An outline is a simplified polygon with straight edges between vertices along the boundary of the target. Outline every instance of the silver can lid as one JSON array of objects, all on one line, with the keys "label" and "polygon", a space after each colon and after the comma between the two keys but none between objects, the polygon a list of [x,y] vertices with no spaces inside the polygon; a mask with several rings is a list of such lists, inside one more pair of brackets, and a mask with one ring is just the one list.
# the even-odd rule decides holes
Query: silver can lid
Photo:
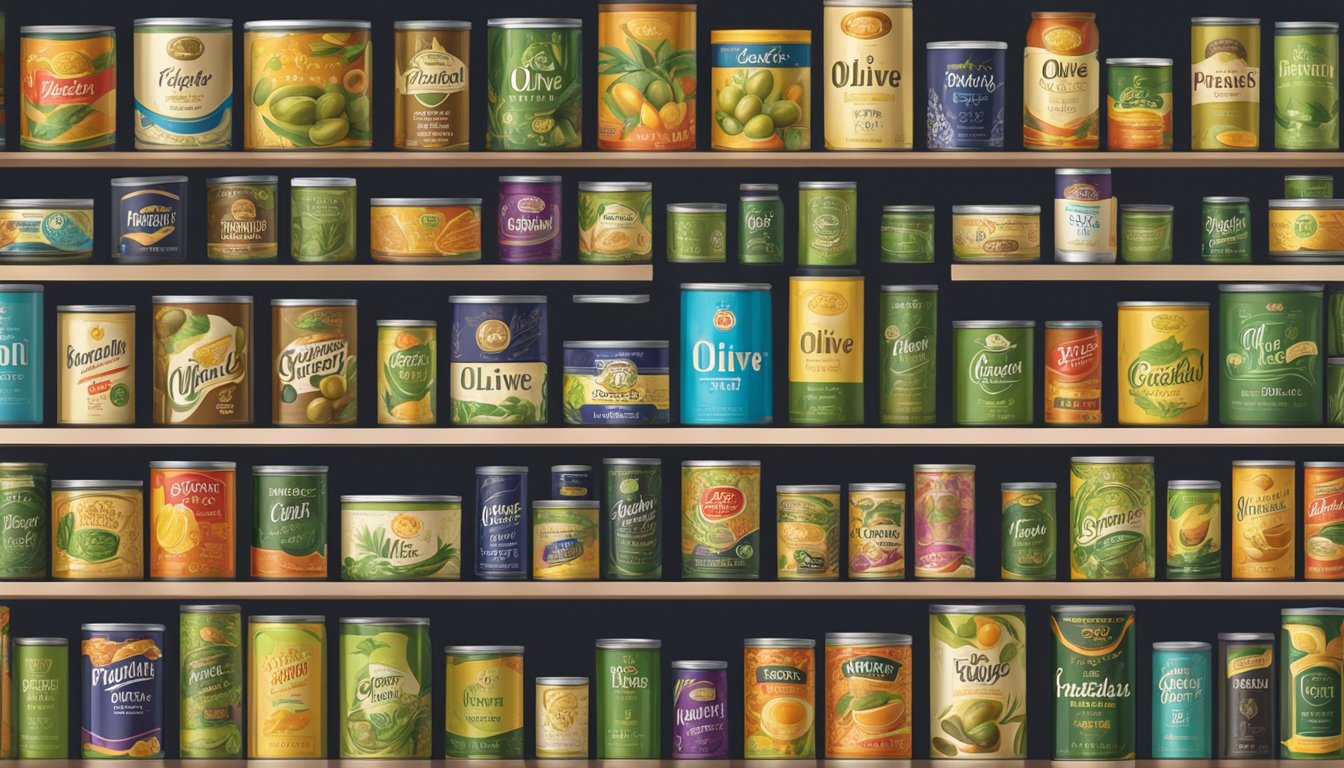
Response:
[{"label": "silver can lid", "polygon": [[1105,63],[1109,66],[1146,67],[1171,67],[1173,64],[1173,60],[1169,58],[1155,58],[1134,57],[1130,58],[1106,58]]},{"label": "silver can lid", "polygon": [[1167,486],[1169,490],[1221,490],[1221,484],[1219,481],[1207,480],[1169,480]]},{"label": "silver can lid", "polygon": [[103,632],[161,632],[165,631],[165,626],[161,624],[139,623],[86,623],[81,625],[82,631]]},{"label": "silver can lid", "polygon": [[126,177],[112,178],[110,182],[112,187],[137,186],[148,186],[175,183],[188,183],[188,177],[176,175],[168,175],[164,176],[140,177]]},{"label": "silver can lid", "polygon": [[578,686],[587,686],[589,682],[588,677],[566,676],[538,676],[535,680],[536,685],[565,687]]},{"label": "silver can lid", "polygon": [[953,328],[981,329],[998,328],[1034,328],[1037,322],[1030,320],[962,320],[964,321],[953,321]]},{"label": "silver can lid", "polygon": [[223,461],[151,461],[149,465],[151,469],[188,469],[221,471],[226,470],[231,471],[236,470],[236,463]]},{"label": "silver can lid", "polygon": [[272,299],[270,304],[274,307],[316,307],[331,306],[352,307],[357,306],[357,299],[299,299],[283,298],[281,299]]},{"label": "silver can lid", "polygon": [[743,642],[744,647],[751,648],[814,648],[816,644],[815,640],[808,638],[746,638]]},{"label": "silver can lid", "polygon": [[651,297],[647,294],[574,294],[571,301],[576,304],[628,305],[640,305],[649,303]]},{"label": "silver can lid", "polygon": [[394,30],[472,30],[472,25],[471,21],[448,20],[406,20],[394,22]]},{"label": "silver can lid", "polygon": [[102,480],[79,479],[75,480],[51,480],[51,490],[123,490],[134,489],[139,490],[143,488],[143,482],[138,480]]},{"label": "silver can lid", "polygon": [[545,499],[543,500],[536,500],[532,502],[533,509],[599,509],[599,502],[595,500],[559,499]]},{"label": "silver can lid", "polygon": [[769,283],[748,283],[742,282],[720,283],[705,283],[689,282],[680,284],[681,291],[763,291],[768,292],[772,289]]},{"label": "silver can lid", "polygon": [[445,654],[458,655],[493,654],[516,655],[522,655],[525,651],[525,647],[521,645],[446,645],[444,649]]},{"label": "silver can lid", "polygon": [[1219,292],[1234,293],[1292,292],[1321,292],[1325,289],[1323,284],[1274,283],[1251,283],[1249,284],[1219,284]]},{"label": "silver can lid", "polygon": [[578,191],[597,192],[640,192],[652,190],[652,182],[616,182],[578,182]]},{"label": "silver can lid", "polygon": [[867,632],[838,632],[825,634],[825,641],[827,645],[850,646],[884,646],[888,645],[907,646],[912,645],[912,636],[906,634]]},{"label": "silver can lid", "polygon": [[1155,642],[1151,645],[1154,651],[1208,651],[1211,647],[1209,643],[1197,641],[1166,641],[1162,642]]},{"label": "silver can lid", "polygon": [[1275,23],[1275,32],[1306,33],[1338,33],[1340,25],[1336,22],[1318,21],[1279,21]]},{"label": "silver can lid", "polygon": [[109,314],[114,313],[122,314],[135,312],[135,307],[132,305],[61,305],[56,308],[57,314],[68,313],[105,313]]},{"label": "silver can lid", "polygon": [[1050,320],[1045,322],[1045,328],[1064,329],[1094,329],[1101,328],[1103,324],[1099,321],[1089,320]]},{"label": "silver can lid", "polygon": [[1231,466],[1238,467],[1259,467],[1278,468],[1295,467],[1297,462],[1290,460],[1233,460]]},{"label": "silver can lid", "polygon": [[1293,199],[1273,199],[1268,201],[1268,206],[1271,210],[1276,209],[1311,210],[1337,210],[1344,209],[1344,199],[1319,199],[1295,198]]},{"label": "silver can lid", "polygon": [[888,293],[938,293],[938,286],[933,284],[905,284],[903,285],[882,285],[880,288],[881,292]]},{"label": "silver can lid", "polygon": [[61,637],[18,637],[13,640],[14,644],[18,646],[67,646],[69,643],[68,639]]},{"label": "silver can lid", "polygon": [[1242,196],[1207,196],[1202,198],[1202,203],[1219,204],[1249,204],[1249,198]]},{"label": "silver can lid", "polygon": [[776,494],[802,494],[829,493],[840,494],[841,486],[837,484],[816,484],[812,485],[799,484],[795,485],[776,485]]},{"label": "silver can lid", "polygon": [[1086,464],[1153,464],[1155,460],[1153,456],[1112,456],[1074,456],[1070,458],[1071,463]]},{"label": "silver can lid", "polygon": [[1057,490],[1057,484],[1053,482],[1005,482],[1001,484],[1001,491],[1052,491]]},{"label": "silver can lid", "polygon": [[312,465],[258,465],[252,467],[252,474],[264,476],[311,475],[327,475],[330,469],[326,466]]},{"label": "silver can lid", "polygon": [[238,295],[161,295],[152,297],[152,304],[210,304],[214,303],[225,304],[253,304],[253,297]]},{"label": "silver can lid", "polygon": [[656,649],[661,648],[662,641],[658,639],[626,638],[606,638],[595,640],[596,648],[609,649]]},{"label": "silver can lid", "polygon": [[194,17],[156,17],[136,19],[133,22],[133,26],[138,29],[144,27],[197,27],[209,29],[233,29],[233,19]]},{"label": "silver can lid", "polygon": [[591,472],[593,467],[589,465],[571,464],[565,465],[554,465],[550,467],[551,472],[568,472],[572,473],[579,472]]},{"label": "silver can lid", "polygon": [[1131,604],[1108,605],[1100,604],[1086,604],[1084,605],[1051,605],[1051,612],[1063,615],[1072,615],[1102,613],[1135,614],[1135,606]]},{"label": "silver can lid", "polygon": [[678,660],[671,663],[671,669],[700,670],[706,670],[727,669],[727,661],[707,660]]},{"label": "silver can lid", "polygon": [[31,25],[19,27],[21,36],[73,35],[115,35],[115,28],[111,26],[99,25]]},{"label": "silver can lid", "polygon": [[321,624],[325,624],[325,616],[317,615],[253,615],[248,617],[249,623],[286,624],[312,623]]},{"label": "silver can lid", "polygon": [[357,179],[348,177],[297,177],[290,180],[291,187],[308,188],[355,188],[357,184]]},{"label": "silver can lid", "polygon": [[914,472],[975,472],[975,465],[971,464],[945,463],[924,463],[922,464],[914,464],[912,468]]},{"label": "silver can lid", "polygon": [[267,31],[340,29],[367,30],[371,28],[371,22],[360,20],[261,20],[245,22],[244,31]]},{"label": "silver can lid", "polygon": [[528,474],[529,468],[525,466],[488,465],[475,467],[475,474],[480,475],[524,475]]},{"label": "silver can lid", "polygon": [[418,207],[453,206],[480,206],[483,198],[459,197],[429,198],[409,198],[380,197],[370,199],[370,205],[376,207]]},{"label": "silver can lid", "polygon": [[12,198],[10,199],[0,199],[0,209],[30,209],[34,208],[84,210],[94,208],[94,199],[27,198]]},{"label": "silver can lid", "polygon": [[449,304],[547,304],[547,297],[539,295],[459,295],[449,297]]},{"label": "silver can lid", "polygon": [[202,605],[184,605],[180,606],[180,612],[185,613],[208,613],[212,614],[223,613],[241,613],[241,606],[234,604],[204,604]]},{"label": "silver can lid", "polygon": [[437,328],[437,321],[430,320],[390,319],[376,320],[376,327],[405,328]]},{"label": "silver can lid", "polygon": [[1111,169],[1107,168],[1059,168],[1055,170],[1055,176],[1092,175],[1111,175]]},{"label": "silver can lid", "polygon": [[1275,638],[1273,634],[1269,633],[1237,632],[1233,633],[1220,633],[1216,636],[1220,641],[1237,642],[1267,642],[1272,643]]},{"label": "silver can lid", "polygon": [[1008,613],[1025,613],[1025,605],[1021,604],[933,604],[928,607],[931,614],[970,614],[974,615]]},{"label": "silver can lid", "polygon": [[938,41],[926,43],[926,48],[930,50],[959,49],[971,49],[1006,50],[1007,42],[979,40],[954,40],[952,41]]},{"label": "silver can lid", "polygon": [[713,214],[726,213],[727,208],[726,204],[722,203],[705,202],[703,203],[680,203],[668,204],[665,210],[669,213],[704,214]]},{"label": "silver can lid", "polygon": [[663,460],[656,458],[609,458],[602,461],[605,466],[661,466]]},{"label": "silver can lid", "polygon": [[798,184],[799,190],[844,190],[857,189],[858,184],[854,181],[803,181]]},{"label": "silver can lid", "polygon": [[1151,204],[1133,203],[1131,204],[1122,204],[1119,206],[1121,213],[1172,213],[1174,210],[1174,206],[1169,204]]},{"label": "silver can lid", "polygon": [[487,20],[488,27],[501,28],[528,29],[541,29],[556,28],[565,29],[582,27],[582,20],[574,18],[551,18],[529,17],[519,17],[515,18],[495,18]]},{"label": "silver can lid", "polygon": [[427,504],[461,504],[461,497],[453,495],[344,495],[340,497],[341,503],[363,503],[386,504],[408,503]]},{"label": "silver can lid", "polygon": [[663,340],[590,340],[586,341],[563,341],[563,349],[616,349],[643,348],[666,349],[670,347],[670,342]]},{"label": "silver can lid", "polygon": [[685,460],[681,462],[681,467],[698,468],[759,468],[762,463],[758,460]]},{"label": "silver can lid", "polygon": [[414,626],[427,626],[431,623],[428,617],[340,617],[339,624],[364,625]]},{"label": "silver can lid", "polygon": [[935,206],[927,205],[889,205],[883,207],[883,213],[902,213],[931,214],[935,212]]},{"label": "silver can lid", "polygon": [[1042,208],[1038,205],[995,205],[954,205],[952,209],[953,215],[1032,215],[1039,216]]},{"label": "silver can lid", "polygon": [[1192,26],[1258,26],[1260,23],[1260,18],[1236,17],[1204,16],[1206,17],[1192,17],[1191,22]]},{"label": "silver can lid", "polygon": [[850,483],[847,488],[849,492],[873,492],[896,491],[902,491],[906,490],[906,483]]},{"label": "silver can lid", "polygon": [[273,185],[278,184],[278,177],[271,175],[246,175],[242,176],[226,176],[206,178],[207,185],[226,184],[268,184]]}]

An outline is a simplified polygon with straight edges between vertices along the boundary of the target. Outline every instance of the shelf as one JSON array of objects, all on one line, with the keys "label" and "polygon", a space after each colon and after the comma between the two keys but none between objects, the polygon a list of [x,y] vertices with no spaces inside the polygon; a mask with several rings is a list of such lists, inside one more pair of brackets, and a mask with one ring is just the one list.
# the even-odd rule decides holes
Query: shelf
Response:
[{"label": "shelf", "polygon": [[972,264],[951,264],[952,282],[1059,282],[1231,282],[1235,281],[1322,282],[1344,281],[1344,264],[1260,264],[1238,265],[1182,264]]},{"label": "shelf", "polygon": [[211,263],[207,264],[126,264],[0,265],[0,281],[73,282],[237,282],[260,281],[287,282],[648,282],[653,279],[653,265],[538,264],[228,264]]},{"label": "shelf", "polygon": [[[974,766],[980,768],[1302,768],[1303,760],[1242,759],[1232,760],[1188,759],[1105,761],[1072,760],[1054,761],[1040,759],[1018,760],[799,760],[795,759],[709,760],[644,760],[528,759],[524,760],[404,759],[301,759],[237,760],[206,759],[149,761],[156,768],[371,768],[480,768],[485,765],[491,768],[946,768],[950,765]],[[13,768],[51,768],[55,765],[83,768],[102,768],[107,760],[19,760],[6,761]],[[1339,762],[1315,761],[1306,765],[1329,766]]]}]

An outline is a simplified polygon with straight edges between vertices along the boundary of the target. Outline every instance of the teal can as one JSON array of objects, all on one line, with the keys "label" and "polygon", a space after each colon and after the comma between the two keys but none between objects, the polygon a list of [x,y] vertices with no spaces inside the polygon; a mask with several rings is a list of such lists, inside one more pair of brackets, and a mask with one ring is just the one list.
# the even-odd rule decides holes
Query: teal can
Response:
[{"label": "teal can", "polygon": [[1210,687],[1211,645],[1203,642],[1159,642],[1153,644],[1152,757],[1156,759],[1209,759],[1212,755],[1212,691]]},{"label": "teal can", "polygon": [[1250,263],[1252,259],[1250,206],[1248,197],[1217,196],[1203,198],[1202,221],[1201,258],[1205,263]]},{"label": "teal can", "polygon": [[1324,285],[1318,284],[1224,284],[1219,286],[1221,351],[1220,416],[1223,425],[1320,425],[1323,419],[1325,370],[1322,322]]},{"label": "teal can", "polygon": [[763,265],[784,263],[785,226],[785,213],[777,184],[759,183],[748,183],[739,185],[738,259],[741,263]]},{"label": "teal can", "polygon": [[924,205],[893,205],[884,207],[881,222],[880,240],[881,262],[886,263],[932,263],[935,259],[934,232],[935,228],[935,207]]},{"label": "teal can", "polygon": [[880,363],[879,410],[880,423],[887,425],[923,425],[935,423],[937,386],[937,319],[938,285],[885,285],[881,287],[879,356]]},{"label": "teal can", "polygon": [[43,419],[43,356],[45,348],[43,337],[43,286],[35,284],[0,284],[0,425],[30,425],[41,424]]},{"label": "teal can", "polygon": [[1034,384],[1034,345],[1035,321],[978,320],[953,322],[954,394],[954,423],[959,426],[1030,426],[1033,420]]}]

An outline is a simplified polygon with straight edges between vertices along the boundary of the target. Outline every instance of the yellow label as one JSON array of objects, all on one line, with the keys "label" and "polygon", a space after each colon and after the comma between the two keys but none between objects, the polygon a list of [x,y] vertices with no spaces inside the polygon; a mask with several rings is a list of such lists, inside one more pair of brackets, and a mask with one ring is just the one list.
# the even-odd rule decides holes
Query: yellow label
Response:
[{"label": "yellow label", "polygon": [[1232,578],[1237,579],[1292,579],[1295,575],[1295,472],[1292,466],[1232,466]]},{"label": "yellow label", "polygon": [[862,383],[864,338],[863,325],[863,280],[859,278],[809,278],[790,280],[790,336],[789,381],[796,382]]},{"label": "yellow label", "polygon": [[911,7],[868,8],[848,6],[826,6],[824,13],[826,63],[825,70],[825,148],[830,149],[909,149],[913,147],[912,75],[913,71],[912,13]]},{"label": "yellow label", "polygon": [[1344,210],[1271,209],[1269,211],[1269,253],[1273,255],[1299,253],[1344,252]]},{"label": "yellow label", "polygon": [[1192,26],[1192,58],[1191,121],[1193,149],[1236,150],[1256,150],[1259,144],[1260,28],[1257,24],[1252,26]]},{"label": "yellow label", "polygon": [[231,147],[233,79],[232,30],[137,31],[134,35],[135,135],[137,147],[192,148],[227,148]]},{"label": "yellow label", "polygon": [[493,654],[457,654],[449,653],[446,665],[446,730],[449,741],[449,753],[454,756],[473,757],[500,756],[507,738],[516,732],[519,743],[524,724],[523,679],[523,659],[521,655]]},{"label": "yellow label", "polygon": [[953,254],[956,259],[983,261],[1031,261],[1040,259],[1040,214],[953,214]]},{"label": "yellow label", "polygon": [[595,580],[599,578],[599,536],[597,507],[565,509],[533,509],[532,574],[535,580]]},{"label": "yellow label", "polygon": [[588,730],[589,689],[587,684],[573,685],[546,685],[538,683],[536,687],[536,749],[538,757],[588,758],[587,734]]},{"label": "yellow label", "polygon": [[848,494],[849,506],[849,559],[848,574],[850,579],[899,579],[905,576],[905,561],[904,522],[906,495],[905,490],[875,491],[858,491],[851,489]]},{"label": "yellow label", "polygon": [[52,577],[59,579],[142,579],[144,575],[143,495],[139,488],[120,490],[52,490]]},{"label": "yellow label", "polygon": [[838,579],[840,547],[839,519],[840,493],[814,492],[786,492],[780,491],[777,502],[777,551],[779,555],[778,579]]},{"label": "yellow label", "polygon": [[58,316],[58,422],[62,424],[133,424],[135,420],[135,312],[60,312]]},{"label": "yellow label", "polygon": [[1095,51],[1076,56],[1053,53],[1043,48],[1027,47],[1025,51],[1025,121],[1028,127],[1024,145],[1031,148],[1068,149],[1097,148],[1097,132],[1100,98],[1100,69]]},{"label": "yellow label", "polygon": [[1207,307],[1172,305],[1164,306],[1120,307],[1118,314],[1118,414],[1120,424],[1205,424],[1208,420],[1208,379],[1209,313]]},{"label": "yellow label", "polygon": [[249,659],[248,756],[252,758],[324,758],[326,753],[325,682],[325,627],[319,623],[270,623],[252,622],[250,626]]}]

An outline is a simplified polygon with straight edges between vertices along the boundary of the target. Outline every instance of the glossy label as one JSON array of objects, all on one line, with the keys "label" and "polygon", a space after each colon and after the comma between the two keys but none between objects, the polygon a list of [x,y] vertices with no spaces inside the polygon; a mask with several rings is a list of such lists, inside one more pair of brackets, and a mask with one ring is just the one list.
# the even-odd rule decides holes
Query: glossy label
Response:
[{"label": "glossy label", "polygon": [[972,468],[965,470],[916,470],[914,478],[914,503],[912,522],[915,547],[914,554],[914,574],[916,578],[943,579],[973,579],[975,571],[975,476]]},{"label": "glossy label", "polygon": [[1054,759],[1132,760],[1136,752],[1136,660],[1134,654],[1134,616],[1132,612],[1103,612],[1093,613],[1054,613],[1051,617],[1051,629],[1055,640],[1052,676],[1054,685]]},{"label": "glossy label", "polygon": [[848,576],[852,579],[901,579],[905,577],[905,526],[906,492],[902,490],[857,491],[851,487],[848,492],[849,516],[849,557]]},{"label": "glossy label", "polygon": [[451,420],[454,425],[534,425],[547,423],[547,308],[545,303],[530,304],[514,303],[486,304],[454,303],[451,343]]},{"label": "glossy label", "polygon": [[759,577],[760,495],[760,466],[683,467],[681,486],[682,521],[681,530],[682,578],[707,579],[754,579]]},{"label": "glossy label", "polygon": [[319,623],[275,623],[251,622],[249,626],[248,661],[248,756],[252,758],[322,758],[326,756],[326,694],[325,627]]},{"label": "glossy label", "polygon": [[824,492],[798,492],[778,491],[777,496],[777,510],[776,519],[778,562],[778,578],[782,580],[807,579],[839,579],[840,543],[839,520],[840,493]]},{"label": "glossy label", "polygon": [[486,653],[460,654],[450,652],[446,658],[446,710],[445,751],[448,757],[522,759],[524,733],[523,702],[523,657],[519,655]]},{"label": "glossy label", "polygon": [[395,118],[394,145],[399,148],[435,150],[467,148],[469,143],[470,75],[470,29],[432,29],[419,28],[395,30]]},{"label": "glossy label", "polygon": [[59,579],[140,579],[144,577],[143,495],[139,487],[122,490],[55,490],[52,494],[52,577]]},{"label": "glossy label", "polygon": [[1208,420],[1207,360],[1209,348],[1209,313],[1207,307],[1162,306],[1158,307],[1120,307],[1118,313],[1117,353],[1118,395],[1118,415],[1120,424],[1169,425],[1205,424]]},{"label": "glossy label", "polygon": [[1167,533],[1166,575],[1168,579],[1207,579],[1216,580],[1221,576],[1222,560],[1221,521],[1221,489],[1188,489],[1168,488],[1166,529]]},{"label": "glossy label", "polygon": [[180,622],[180,754],[185,758],[242,758],[242,702],[243,692],[242,627],[240,614],[236,612],[182,612]]},{"label": "glossy label", "polygon": [[825,149],[911,149],[914,143],[912,90],[910,81],[913,76],[912,8],[908,7],[829,6],[824,9],[825,91]]},{"label": "glossy label", "polygon": [[1337,613],[1314,614],[1290,612],[1282,618],[1281,653],[1281,687],[1283,703],[1280,709],[1279,757],[1286,759],[1336,759],[1344,757],[1344,737],[1341,733],[1341,673],[1344,663],[1341,615]]},{"label": "glossy label", "polygon": [[431,716],[432,694],[432,657],[428,625],[348,623],[342,625],[340,648],[340,757],[345,758],[429,758],[434,740]]},{"label": "glossy label", "polygon": [[114,33],[93,32],[89,36],[67,35],[33,36],[21,34],[18,60],[22,105],[20,127],[20,145],[26,149],[53,150],[76,150],[106,148],[115,145],[117,59]]},{"label": "glossy label", "polygon": [[909,759],[912,753],[911,699],[912,653],[910,645],[828,645],[825,651],[826,691],[826,758],[891,759]]},{"label": "glossy label", "polygon": [[1002,535],[1001,577],[1006,580],[1053,580],[1056,576],[1056,491],[1053,487],[1025,490],[1002,490]]},{"label": "glossy label", "polygon": [[550,150],[582,147],[582,106],[583,102],[581,30],[576,28],[512,28],[490,27],[487,33],[487,87],[486,150]]},{"label": "glossy label", "polygon": [[150,468],[150,577],[172,579],[233,579],[235,574],[236,494],[236,472],[232,470]]},{"label": "glossy label", "polygon": [[164,149],[227,149],[231,147],[233,103],[233,29],[220,29],[183,25],[177,28],[137,29],[134,34],[135,72],[135,138],[137,147]]},{"label": "glossy label", "polygon": [[1191,25],[1192,83],[1192,150],[1255,150],[1259,148],[1260,66],[1260,25],[1242,26]]},{"label": "glossy label", "polygon": [[719,290],[683,290],[681,300],[681,362],[679,382],[681,397],[679,418],[683,424],[704,425],[760,424],[772,421],[772,352],[770,291],[725,289]]},{"label": "glossy label", "polygon": [[163,735],[163,633],[161,629],[145,631],[98,631],[84,630],[81,648],[83,692],[83,722],[81,732],[81,755],[85,758],[160,758],[164,756]]},{"label": "glossy label", "polygon": [[381,325],[378,331],[377,411],[379,424],[435,424],[437,420],[437,327],[415,326],[402,327]]},{"label": "glossy label", "polygon": [[1156,579],[1154,470],[1152,463],[1089,463],[1076,461],[1071,464],[1070,481],[1070,572],[1073,580]]},{"label": "glossy label", "polygon": [[370,80],[371,40],[370,30],[345,28],[326,31],[306,29],[246,31],[243,47],[247,113],[243,134],[246,150],[369,148],[372,144],[372,85]]},{"label": "glossy label", "polygon": [[1026,621],[1023,613],[976,612],[972,613],[931,613],[929,634],[930,716],[930,754],[936,758],[981,759],[1021,759],[1027,755],[1026,670]]},{"label": "glossy label", "polygon": [[634,150],[674,150],[695,148],[697,103],[696,20],[695,6],[637,5],[600,7],[598,17],[599,75],[598,79],[599,97],[597,115],[599,149]]},{"label": "glossy label", "polygon": [[1231,533],[1232,579],[1292,579],[1295,575],[1295,541],[1296,519],[1295,468],[1290,466],[1232,466],[1232,526]]},{"label": "glossy label", "polygon": [[1305,466],[1304,470],[1303,533],[1306,579],[1344,580],[1344,468]]},{"label": "glossy label", "polygon": [[748,759],[772,758],[777,759],[810,759],[816,757],[815,732],[815,653],[813,648],[785,648],[747,647],[745,651],[744,676],[745,739],[744,756]]},{"label": "glossy label", "polygon": [[328,481],[326,472],[309,474],[271,475],[253,474],[253,489],[250,562],[252,577],[288,579],[312,578],[325,579],[327,575]]},{"label": "glossy label", "polygon": [[461,503],[449,501],[438,502],[391,501],[387,502],[342,502],[342,580],[383,580],[460,579]]},{"label": "glossy label", "polygon": [[797,424],[861,424],[863,420],[863,401],[864,317],[862,277],[838,277],[834,278],[795,278],[790,280],[789,363],[789,382],[790,422]]}]

